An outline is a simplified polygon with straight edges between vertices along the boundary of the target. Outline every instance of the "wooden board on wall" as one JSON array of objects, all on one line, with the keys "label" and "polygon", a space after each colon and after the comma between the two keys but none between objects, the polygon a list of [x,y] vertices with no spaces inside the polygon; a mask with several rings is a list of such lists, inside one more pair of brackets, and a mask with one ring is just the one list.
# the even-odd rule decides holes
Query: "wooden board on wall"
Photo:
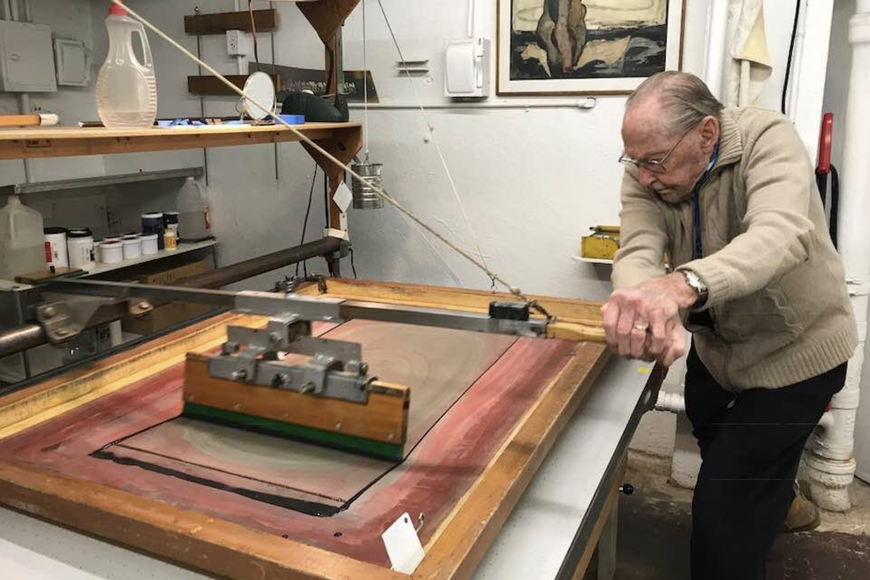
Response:
[{"label": "wooden board on wall", "polygon": [[[194,76],[188,76],[188,91],[193,94],[216,96],[235,96],[238,95],[216,77],[211,75]],[[226,75],[227,79],[240,89],[243,88],[245,83],[250,75]],[[276,91],[281,91],[285,89],[283,78],[280,74],[270,74],[275,87]]]},{"label": "wooden board on wall", "polygon": [[[193,15],[184,16],[185,33],[198,35],[221,34],[229,30],[240,30],[249,32],[252,30],[250,13],[246,11]],[[278,15],[277,10],[271,9],[253,11],[254,21],[257,31],[269,31],[278,28]]]},{"label": "wooden board on wall", "polygon": [[[362,578],[389,580],[405,577],[382,567],[295,540],[262,532],[209,515],[103,485],[64,476],[11,459],[0,461],[0,503],[188,565],[233,578],[260,578],[264,572],[275,577],[315,579]],[[412,578],[468,578],[492,542],[564,426],[577,409],[608,358],[603,345],[582,342],[574,347],[574,355],[549,379],[542,381],[540,393],[507,430],[506,438],[462,497],[451,503],[448,513],[426,543],[426,556]],[[0,400],[0,420],[9,406],[4,428],[8,436],[40,423],[30,417],[41,414],[46,418],[77,409],[77,397],[65,394],[66,386],[89,399],[120,389],[128,362],[116,356],[101,362],[90,372],[77,371],[30,390]],[[190,350],[216,347],[221,341],[219,328],[203,324],[154,341],[152,350],[136,348],[135,366],[145,372],[153,366],[167,366]],[[453,293],[430,288],[437,296],[426,296],[426,287],[371,283],[354,284],[342,281],[343,291],[359,294],[361,299],[383,299],[386,294],[404,294],[405,301],[416,295],[422,303],[440,302]],[[594,312],[592,303],[577,302],[581,312]],[[471,292],[464,301],[475,302],[483,296]],[[184,334],[198,332],[195,344]],[[452,297],[461,303],[462,290]]]}]

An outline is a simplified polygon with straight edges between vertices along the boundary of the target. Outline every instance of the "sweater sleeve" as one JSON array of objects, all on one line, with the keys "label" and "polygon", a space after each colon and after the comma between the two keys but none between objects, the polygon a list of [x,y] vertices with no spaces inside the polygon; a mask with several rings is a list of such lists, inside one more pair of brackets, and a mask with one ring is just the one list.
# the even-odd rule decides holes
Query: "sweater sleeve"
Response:
[{"label": "sweater sleeve", "polygon": [[665,274],[664,255],[667,243],[667,237],[665,219],[661,209],[651,196],[636,180],[636,171],[627,168],[624,175],[621,192],[622,207],[620,213],[620,248],[615,257],[611,279],[615,290],[632,287]]},{"label": "sweater sleeve", "polygon": [[755,141],[747,144],[748,150],[744,157],[744,175],[748,208],[743,219],[743,233],[734,238],[721,250],[709,256],[686,263],[677,269],[693,270],[708,287],[708,298],[704,308],[750,294],[766,286],[770,281],[783,275],[807,259],[813,242],[813,222],[808,218],[810,197],[815,191],[810,163],[802,142],[791,123],[783,117],[762,130]]}]

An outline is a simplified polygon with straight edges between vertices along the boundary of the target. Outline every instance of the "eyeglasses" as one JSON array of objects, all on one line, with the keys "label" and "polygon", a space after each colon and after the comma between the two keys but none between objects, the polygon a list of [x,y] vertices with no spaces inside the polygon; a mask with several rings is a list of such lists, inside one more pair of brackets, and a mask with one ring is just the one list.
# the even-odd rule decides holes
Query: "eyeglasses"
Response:
[{"label": "eyeglasses", "polygon": [[679,145],[682,141],[695,127],[695,125],[682,134],[678,140],[664,156],[660,158],[646,159],[636,160],[629,157],[623,152],[618,161],[625,165],[631,165],[639,168],[643,168],[653,173],[660,174],[667,172],[667,168],[664,164],[665,162]]}]

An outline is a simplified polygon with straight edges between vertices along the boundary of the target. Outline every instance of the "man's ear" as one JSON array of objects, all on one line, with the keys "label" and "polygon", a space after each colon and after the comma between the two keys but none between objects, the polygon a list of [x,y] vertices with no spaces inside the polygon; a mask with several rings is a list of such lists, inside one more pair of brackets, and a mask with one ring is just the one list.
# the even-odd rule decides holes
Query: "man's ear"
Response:
[{"label": "man's ear", "polygon": [[712,152],[719,138],[720,132],[719,122],[717,118],[713,116],[706,116],[701,122],[701,129],[700,133],[701,139],[701,146],[704,152],[707,153]]}]

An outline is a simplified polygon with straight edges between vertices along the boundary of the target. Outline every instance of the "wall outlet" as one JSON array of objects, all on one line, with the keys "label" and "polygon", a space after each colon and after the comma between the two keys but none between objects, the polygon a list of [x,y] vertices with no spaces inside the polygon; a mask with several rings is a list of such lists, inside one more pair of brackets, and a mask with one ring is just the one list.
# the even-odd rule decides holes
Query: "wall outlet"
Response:
[{"label": "wall outlet", "polygon": [[227,49],[229,56],[249,56],[253,51],[253,43],[252,36],[244,31],[236,30],[230,30],[226,32],[227,45]]}]

